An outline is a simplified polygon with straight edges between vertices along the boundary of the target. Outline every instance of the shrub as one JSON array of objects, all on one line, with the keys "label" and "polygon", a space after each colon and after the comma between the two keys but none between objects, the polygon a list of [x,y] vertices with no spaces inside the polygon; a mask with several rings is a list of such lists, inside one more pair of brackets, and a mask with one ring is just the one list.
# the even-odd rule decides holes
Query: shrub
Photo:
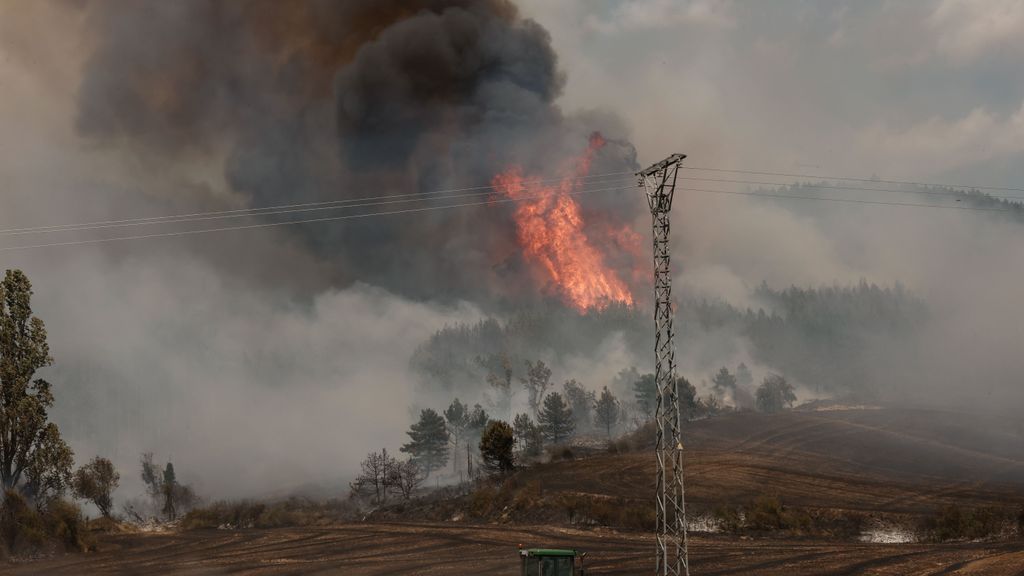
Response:
[{"label": "shrub", "polygon": [[733,533],[738,532],[743,528],[743,519],[742,512],[738,507],[727,505],[722,505],[713,510],[713,515],[719,526],[722,531]]},{"label": "shrub", "polygon": [[3,544],[8,555],[21,555],[42,549],[48,540],[44,525],[40,516],[17,491],[6,491],[0,510],[0,533],[2,533]]},{"label": "shrub", "polygon": [[70,551],[86,551],[95,547],[92,538],[88,532],[80,510],[75,504],[59,499],[51,500],[42,511],[36,510],[16,491],[7,491],[0,509],[0,535],[5,554],[17,556],[31,555],[58,548]]},{"label": "shrub", "polygon": [[471,494],[469,503],[470,513],[475,516],[483,518],[488,516],[494,509],[497,503],[499,492],[497,488],[487,482],[480,486]]},{"label": "shrub", "polygon": [[218,528],[222,527],[242,529],[247,528],[270,528],[319,525],[326,525],[336,522],[350,520],[356,517],[356,506],[350,502],[335,500],[324,502],[317,502],[301,498],[292,498],[282,501],[267,503],[248,500],[234,502],[220,501],[204,507],[191,510],[181,519],[181,528],[189,529]]},{"label": "shrub", "polygon": [[47,533],[63,546],[65,550],[85,552],[96,547],[95,543],[85,524],[80,508],[75,504],[62,499],[52,501],[48,504],[42,517]]},{"label": "shrub", "polygon": [[540,508],[543,497],[541,485],[538,481],[533,481],[528,483],[517,492],[513,498],[512,503],[512,509],[516,512],[525,512],[530,510]]},{"label": "shrub", "polygon": [[1000,533],[1005,523],[1005,518],[992,508],[963,509],[954,504],[944,507],[925,522],[925,530],[929,539],[938,542],[957,540],[970,540],[990,537]]}]

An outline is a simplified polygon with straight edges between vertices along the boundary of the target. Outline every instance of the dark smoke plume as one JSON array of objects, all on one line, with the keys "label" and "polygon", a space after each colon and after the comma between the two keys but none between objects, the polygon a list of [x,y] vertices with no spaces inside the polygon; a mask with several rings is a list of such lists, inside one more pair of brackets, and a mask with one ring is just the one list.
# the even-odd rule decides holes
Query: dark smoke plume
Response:
[{"label": "dark smoke plume", "polygon": [[[567,158],[581,152],[593,130],[604,130],[614,140],[598,156],[595,173],[635,168],[635,150],[616,133],[616,122],[600,116],[568,117],[555,105],[564,83],[548,33],[534,21],[522,18],[508,0],[267,0],[143,2],[132,0],[84,2],[96,46],[80,87],[77,126],[81,134],[98,141],[128,145],[157,155],[186,158],[225,152],[224,176],[231,189],[252,207],[478,186],[512,163],[531,173],[551,174]],[[296,228],[313,253],[330,262],[340,282],[367,281],[415,298],[448,300],[462,298],[494,303],[535,294],[517,246],[508,206],[429,212]],[[633,218],[640,203],[621,195],[614,199],[598,196],[580,198],[585,210],[620,224]]]}]

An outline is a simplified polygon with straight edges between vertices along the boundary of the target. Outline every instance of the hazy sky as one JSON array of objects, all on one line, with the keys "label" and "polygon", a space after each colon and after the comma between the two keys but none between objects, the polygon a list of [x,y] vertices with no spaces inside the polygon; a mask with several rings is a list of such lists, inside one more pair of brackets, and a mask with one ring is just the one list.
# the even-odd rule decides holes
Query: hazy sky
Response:
[{"label": "hazy sky", "polygon": [[917,0],[909,2],[889,0],[840,1],[674,0],[521,0],[525,11],[546,26],[569,74],[564,105],[606,107],[627,118],[643,160],[652,162],[674,151],[689,153],[691,164],[792,171],[815,174],[908,178],[1020,187],[1024,172],[1024,52],[1024,4],[1014,0]]},{"label": "hazy sky", "polygon": [[[140,492],[134,462],[144,449],[174,460],[179,475],[214,496],[257,492],[310,483],[339,481],[368,449],[399,446],[417,394],[405,364],[415,345],[446,323],[478,318],[475,303],[412,301],[349,278],[339,287],[336,269],[287,229],[119,244],[0,252],[0,268],[24,268],[36,286],[35,310],[46,321],[57,364],[49,373],[58,399],[57,417],[81,463],[96,453],[111,455],[124,471],[121,498]],[[548,30],[567,82],[555,105],[578,126],[593,122],[628,134],[644,164],[683,151],[690,165],[1024,187],[1024,3],[1011,0],[826,1],[520,0],[521,10]],[[773,285],[901,281],[944,311],[925,350],[941,361],[927,377],[939,391],[975,378],[1019,401],[1015,385],[1024,320],[1014,297],[1024,280],[1021,226],[975,214],[827,206],[811,216],[788,205],[684,194],[676,205],[677,278],[684,291],[745,303],[750,288],[765,279]],[[245,206],[246,198],[231,189],[226,173],[231,151],[216,137],[193,142],[174,156],[143,150],[126,140],[85,138],[75,129],[83,71],[99,40],[85,7],[98,2],[0,0],[0,229]],[[647,219],[638,218],[635,229],[647,239]]]}]

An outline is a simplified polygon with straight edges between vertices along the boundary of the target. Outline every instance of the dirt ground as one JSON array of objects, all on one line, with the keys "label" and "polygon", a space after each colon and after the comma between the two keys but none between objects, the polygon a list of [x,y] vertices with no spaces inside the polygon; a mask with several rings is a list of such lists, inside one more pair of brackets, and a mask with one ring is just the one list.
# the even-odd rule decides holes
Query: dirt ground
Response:
[{"label": "dirt ground", "polygon": [[[101,541],[102,549],[95,554],[70,556],[0,569],[12,575],[40,574],[55,575],[173,574],[190,575],[295,575],[306,574],[385,575],[518,575],[516,545],[573,547],[587,552],[588,574],[651,574],[653,541],[649,535],[553,528],[532,529],[456,524],[352,524],[326,528],[221,531],[215,530],[168,534],[112,535]],[[1024,542],[1010,543],[936,545],[885,545],[793,540],[746,540],[727,537],[696,536],[691,540],[692,572],[701,575],[748,574],[791,576],[817,574],[931,575],[1024,575]]]}]

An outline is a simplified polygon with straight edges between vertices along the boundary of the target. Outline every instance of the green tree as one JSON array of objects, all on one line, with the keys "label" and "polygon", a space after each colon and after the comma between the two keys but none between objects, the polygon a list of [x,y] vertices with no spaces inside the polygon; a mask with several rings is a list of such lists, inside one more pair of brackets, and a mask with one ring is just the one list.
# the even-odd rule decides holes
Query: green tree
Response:
[{"label": "green tree", "polygon": [[447,464],[449,453],[449,433],[446,428],[444,419],[433,409],[423,409],[419,421],[411,426],[407,434],[410,438],[410,442],[402,446],[400,450],[409,454],[416,463],[421,466],[427,475]]},{"label": "green tree", "polygon": [[644,374],[637,380],[633,384],[634,397],[638,408],[641,414],[645,419],[649,420],[654,417],[658,399],[658,389],[654,374]]},{"label": "green tree", "polygon": [[696,388],[684,377],[679,376],[676,381],[677,397],[681,417],[685,420],[691,420],[697,411],[699,406]]},{"label": "green tree", "polygon": [[529,433],[530,429],[534,425],[528,414],[524,413],[517,414],[513,421],[513,428],[515,440],[517,445],[521,451],[525,449],[527,434]]},{"label": "green tree", "polygon": [[174,467],[170,462],[161,469],[160,465],[154,462],[152,453],[144,453],[141,460],[142,470],[142,477],[148,493],[153,500],[161,505],[161,511],[168,520],[174,520],[178,514],[186,511],[196,505],[198,499],[191,486],[183,484],[178,481]]},{"label": "green tree", "polygon": [[561,394],[554,392],[545,397],[542,410],[538,419],[545,439],[554,444],[558,444],[571,436],[574,430],[574,423],[571,411],[565,402]]},{"label": "green tree", "polygon": [[716,393],[722,396],[728,393],[732,393],[735,389],[737,382],[736,376],[732,375],[726,367],[723,367],[713,376],[712,381],[713,387]]},{"label": "green tree", "polygon": [[573,415],[576,432],[581,432],[589,429],[591,425],[591,411],[593,406],[596,401],[596,393],[586,389],[574,379],[565,382],[563,388],[566,400]]},{"label": "green tree", "polygon": [[544,445],[544,433],[540,426],[531,422],[526,432],[523,452],[523,456],[530,458],[534,458],[539,457],[542,453]]},{"label": "green tree", "polygon": [[[655,415],[659,393],[654,374],[646,374],[634,383],[634,392],[638,407],[645,418],[650,419]],[[695,414],[698,405],[695,387],[684,377],[679,376],[676,380],[678,406],[682,418],[689,419]]]},{"label": "green tree", "polygon": [[490,475],[494,476],[511,472],[514,468],[514,448],[515,442],[513,428],[506,422],[498,420],[490,422],[480,438],[479,447],[484,469]]},{"label": "green tree", "polygon": [[0,284],[0,481],[4,490],[16,489],[42,503],[50,497],[62,494],[70,479],[73,454],[61,437],[57,426],[49,421],[48,412],[54,401],[50,383],[42,379],[33,379],[36,371],[52,364],[44,321],[33,315],[31,307],[32,287],[26,275],[19,270],[7,270],[4,279]]},{"label": "green tree", "polygon": [[467,437],[478,437],[483,431],[491,420],[490,417],[480,404],[475,404],[473,410],[469,414],[467,429]]},{"label": "green tree", "polygon": [[[450,440],[454,448],[453,453],[457,455],[459,452],[458,448],[467,437],[468,428],[470,424],[470,419],[471,415],[468,406],[456,398],[444,412],[444,415],[450,436]],[[458,467],[459,457],[452,458],[454,472],[458,472]]]},{"label": "green tree", "polygon": [[609,439],[611,438],[611,431],[618,422],[620,415],[620,405],[618,400],[609,390],[605,385],[599,398],[594,405],[594,410],[597,423],[604,428]]},{"label": "green tree", "polygon": [[79,468],[73,476],[72,485],[73,494],[77,498],[90,501],[98,508],[104,517],[110,517],[110,512],[112,505],[112,492],[118,487],[120,476],[109,459],[98,456],[87,464]]},{"label": "green tree", "polygon": [[154,463],[152,452],[142,453],[141,460],[141,476],[146,487],[148,494],[153,498],[157,498],[162,492],[162,473],[159,465]]},{"label": "green tree", "polygon": [[528,393],[528,404],[535,417],[539,416],[541,403],[547,390],[550,386],[550,381],[552,372],[541,360],[534,364],[527,360],[527,378],[521,380]]},{"label": "green tree", "polygon": [[756,392],[756,403],[758,410],[768,413],[775,413],[780,412],[786,408],[791,407],[797,399],[793,388],[782,375],[772,374],[765,378],[763,382]]}]

